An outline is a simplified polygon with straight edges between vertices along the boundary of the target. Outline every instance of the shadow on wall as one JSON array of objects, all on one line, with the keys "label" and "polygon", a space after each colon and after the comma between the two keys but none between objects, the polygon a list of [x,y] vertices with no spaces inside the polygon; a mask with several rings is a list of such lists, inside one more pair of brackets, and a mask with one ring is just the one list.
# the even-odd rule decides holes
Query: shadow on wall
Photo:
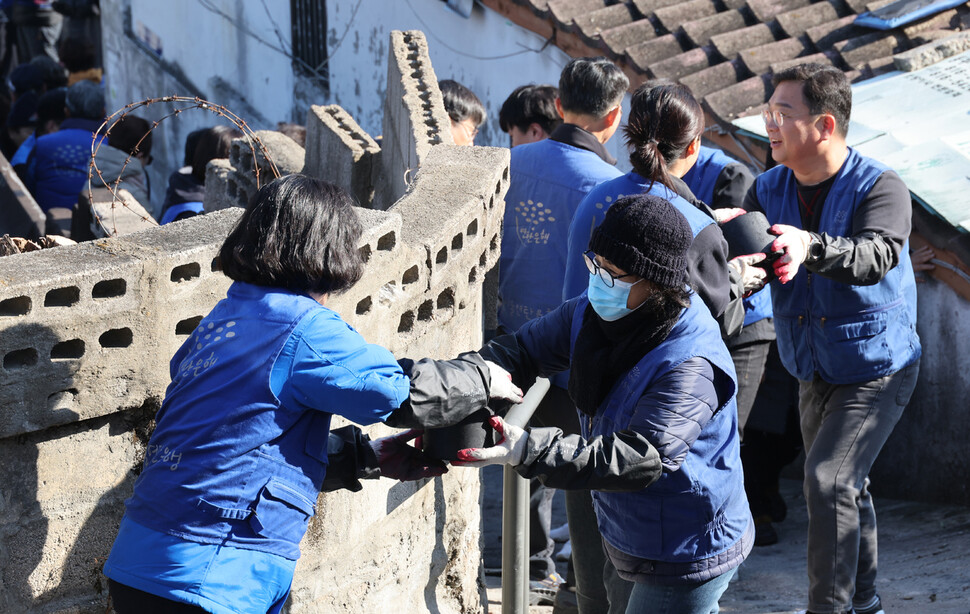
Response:
[{"label": "shadow on wall", "polygon": [[[133,410],[82,421],[71,407],[77,394],[74,378],[80,361],[52,352],[49,368],[51,389],[63,391],[49,396],[46,411],[61,425],[0,439],[0,559],[4,562],[0,588],[0,612],[106,611],[107,593],[101,570],[119,526],[126,498],[131,494],[133,481],[141,465],[141,458],[111,471],[104,468],[117,461],[119,453],[134,459],[133,449],[143,450],[157,408],[152,403]],[[48,357],[28,358],[22,349],[4,354],[3,385],[18,377],[17,370]],[[53,339],[54,333],[45,327],[22,325],[3,330],[6,339]]]}]

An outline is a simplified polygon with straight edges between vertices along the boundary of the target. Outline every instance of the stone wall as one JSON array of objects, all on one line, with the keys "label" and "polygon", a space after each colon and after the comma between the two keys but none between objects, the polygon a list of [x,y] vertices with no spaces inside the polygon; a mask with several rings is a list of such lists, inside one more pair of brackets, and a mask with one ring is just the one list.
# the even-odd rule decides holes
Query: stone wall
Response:
[{"label": "stone wall", "polygon": [[[251,152],[235,145],[231,159],[210,166],[211,198],[225,209],[166,226],[84,244],[4,258],[0,298],[0,470],[6,478],[0,482],[0,612],[104,612],[107,599],[101,569],[112,542],[168,380],[168,359],[229,286],[216,257],[219,245],[241,212],[239,207],[255,187]],[[497,260],[504,195],[508,181],[508,151],[436,144],[425,147],[407,190],[388,210],[357,209],[366,229],[359,248],[368,258],[363,281],[328,303],[370,341],[385,345],[399,356],[451,357],[482,343],[482,283]],[[412,483],[373,480],[359,493],[339,492],[321,496],[302,550],[289,608],[290,612],[480,612],[482,605],[478,471],[455,469],[440,478]],[[349,162],[350,171],[328,178],[326,164],[307,165],[307,171],[354,188],[372,161],[329,143],[327,150],[310,138],[307,161],[322,151]],[[303,149],[282,141],[265,144],[282,172],[302,169]],[[429,67],[420,32],[398,33],[391,46],[405,58],[418,48],[419,60]],[[398,91],[437,90],[436,81],[417,71],[403,75]],[[399,151],[417,151],[412,131],[386,132],[383,145]],[[426,106],[405,104],[402,124],[427,123]],[[261,181],[268,180],[265,157],[256,155]],[[369,430],[376,436],[390,431],[379,425]]]}]

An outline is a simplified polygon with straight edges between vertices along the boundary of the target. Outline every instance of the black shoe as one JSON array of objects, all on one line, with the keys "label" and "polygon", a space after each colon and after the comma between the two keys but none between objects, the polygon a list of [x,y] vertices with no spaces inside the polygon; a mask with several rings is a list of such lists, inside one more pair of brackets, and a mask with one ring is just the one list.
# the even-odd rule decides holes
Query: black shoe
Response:
[{"label": "black shoe", "polygon": [[755,546],[768,546],[778,543],[779,539],[777,532],[772,525],[770,516],[760,516],[755,519]]}]

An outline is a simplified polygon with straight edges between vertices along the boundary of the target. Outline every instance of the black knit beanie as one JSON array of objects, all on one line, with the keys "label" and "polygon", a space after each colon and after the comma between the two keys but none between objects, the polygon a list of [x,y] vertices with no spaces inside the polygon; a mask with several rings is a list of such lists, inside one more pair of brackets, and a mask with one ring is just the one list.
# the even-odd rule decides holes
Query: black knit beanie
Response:
[{"label": "black knit beanie", "polygon": [[687,281],[687,253],[693,238],[689,224],[680,212],[667,200],[649,193],[619,198],[606,212],[604,220],[594,231],[590,240],[589,249],[628,273],[632,273],[663,287],[675,287]]}]

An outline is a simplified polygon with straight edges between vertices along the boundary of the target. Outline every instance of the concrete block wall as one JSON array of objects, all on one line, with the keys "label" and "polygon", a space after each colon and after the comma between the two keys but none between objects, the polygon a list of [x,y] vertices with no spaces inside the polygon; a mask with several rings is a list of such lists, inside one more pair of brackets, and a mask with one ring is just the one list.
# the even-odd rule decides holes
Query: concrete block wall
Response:
[{"label": "concrete block wall", "polygon": [[445,112],[442,98],[428,52],[427,40],[420,31],[392,31],[389,49],[388,76],[384,107],[382,130],[383,137],[381,163],[384,179],[378,192],[376,206],[383,209],[395,202],[406,190],[424,156],[434,144],[454,144],[450,129],[450,120]]},{"label": "concrete block wall", "polygon": [[[251,152],[235,145],[231,158],[209,164],[206,207],[226,209],[142,232],[77,245],[4,258],[0,286],[0,471],[8,478],[0,482],[0,612],[105,612],[106,592],[100,570],[110,548],[166,386],[170,356],[227,289],[229,282],[219,271],[217,251],[255,185]],[[436,145],[427,148],[405,194],[387,210],[357,209],[365,228],[360,247],[368,262],[362,282],[328,302],[370,341],[384,345],[400,356],[449,358],[482,342],[482,282],[497,260],[509,158],[507,150]],[[288,612],[482,611],[479,487],[478,471],[455,469],[438,479],[405,484],[383,479],[367,483],[362,492],[321,495],[297,571]],[[264,141],[282,173],[303,169],[303,149],[271,138]],[[414,72],[404,90],[437,89],[436,82],[424,82],[428,72]],[[421,122],[423,107],[413,106],[407,122]],[[258,155],[261,182],[272,175]],[[391,431],[380,424],[368,430],[376,437]]]},{"label": "concrete block wall", "polygon": [[5,157],[0,153],[0,201],[3,205],[3,214],[0,218],[0,235],[8,234],[14,237],[23,237],[31,239],[35,239],[45,234],[46,217],[44,212],[39,206]]},{"label": "concrete block wall", "polygon": [[374,187],[378,182],[381,150],[375,140],[359,126],[347,112],[337,105],[311,106],[307,116],[307,143],[311,146],[306,153],[304,174],[325,179],[345,189],[352,194],[361,207],[370,207],[374,197]]}]

